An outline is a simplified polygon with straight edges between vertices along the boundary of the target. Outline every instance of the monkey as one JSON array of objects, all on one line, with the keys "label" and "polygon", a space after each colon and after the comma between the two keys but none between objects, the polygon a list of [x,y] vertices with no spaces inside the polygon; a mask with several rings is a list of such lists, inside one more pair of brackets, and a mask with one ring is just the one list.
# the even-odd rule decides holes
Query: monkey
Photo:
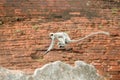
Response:
[{"label": "monkey", "polygon": [[46,52],[44,53],[46,54],[53,48],[55,43],[55,39],[59,40],[58,41],[57,45],[58,45],[59,48],[64,49],[65,47],[68,43],[79,42],[83,40],[88,38],[97,34],[102,34],[110,36],[108,35],[110,35],[109,32],[101,31],[97,32],[95,32],[88,35],[84,37],[77,40],[71,40],[71,39],[67,33],[63,32],[50,33],[49,35],[51,39],[52,40],[50,45]]}]

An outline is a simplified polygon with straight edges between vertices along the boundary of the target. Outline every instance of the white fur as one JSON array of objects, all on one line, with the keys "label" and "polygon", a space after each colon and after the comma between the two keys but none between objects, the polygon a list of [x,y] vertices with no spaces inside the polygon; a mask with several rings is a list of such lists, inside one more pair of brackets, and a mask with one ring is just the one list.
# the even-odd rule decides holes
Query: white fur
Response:
[{"label": "white fur", "polygon": [[52,41],[48,49],[45,53],[45,54],[49,52],[54,46],[55,42],[55,39],[59,40],[58,41],[58,46],[59,48],[63,48],[69,43],[74,42],[78,42],[90,37],[97,34],[102,34],[109,35],[109,32],[99,31],[100,32],[95,32],[88,35],[84,37],[77,40],[71,40],[68,34],[64,32],[60,32],[52,33],[49,34],[51,39],[52,39]]}]

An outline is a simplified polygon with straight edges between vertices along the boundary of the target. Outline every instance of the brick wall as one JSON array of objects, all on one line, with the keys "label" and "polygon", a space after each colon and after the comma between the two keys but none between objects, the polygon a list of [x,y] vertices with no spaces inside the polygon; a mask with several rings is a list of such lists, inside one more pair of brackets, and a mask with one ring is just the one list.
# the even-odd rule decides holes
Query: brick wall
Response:
[{"label": "brick wall", "polygon": [[16,16],[18,19],[18,17],[22,18],[20,17],[24,18],[33,17],[40,15],[39,16],[43,15],[42,16],[58,15],[56,16],[61,15],[62,15],[62,16],[67,14],[68,15],[67,13],[70,11],[74,11],[83,10],[81,11],[83,15],[87,13],[86,12],[90,9],[91,6],[86,6],[88,1],[89,4],[89,1],[87,0],[73,0],[75,1],[71,0],[66,1],[64,0],[51,0],[53,1],[49,0],[45,0],[47,1],[41,0],[18,0],[20,1],[12,0],[1,0],[0,7],[0,11],[1,9],[0,14],[0,20],[5,21],[10,21],[12,18],[12,22]]},{"label": "brick wall", "polygon": [[[0,0],[1,4],[0,2],[0,16],[26,16],[30,15],[28,16],[39,15],[48,14],[58,12],[62,12],[66,10],[72,10],[72,11],[81,9],[82,7],[82,9],[87,7],[88,8],[91,6],[87,6],[85,5],[94,4],[92,3],[91,3],[87,0],[73,0],[75,1],[71,0],[66,1],[64,0],[45,0],[47,1],[41,0],[18,0],[20,1],[12,0]],[[119,6],[119,2],[120,0],[106,0],[106,2],[110,2],[109,1],[112,3],[118,4]],[[97,5],[100,6],[100,5],[101,4]]]},{"label": "brick wall", "polygon": [[[36,15],[46,14],[50,13],[49,14],[53,12],[56,12],[63,11],[69,8],[70,6],[67,1],[63,0],[57,0],[59,1],[53,0],[45,0],[47,1],[41,0],[18,0],[20,1],[12,0],[1,0],[0,8],[1,8],[0,16],[16,16],[14,15],[18,16],[18,15],[20,16],[33,15],[31,16]],[[76,2],[78,2],[77,0]]]},{"label": "brick wall", "polygon": [[[97,68],[99,73],[103,75],[107,78],[111,80],[119,80],[120,76],[120,25],[119,20],[120,12],[110,8],[114,8],[119,6],[117,5],[112,6],[106,2],[105,3],[105,4],[101,6],[102,1],[98,2],[96,1],[91,3],[86,0],[74,0],[74,3],[72,0],[66,1],[68,0],[45,0],[47,1],[41,0],[18,0],[20,1],[12,0],[0,0],[0,7],[1,11],[0,12],[1,19],[5,23],[0,25],[0,65],[6,67],[10,69],[18,69],[28,71],[33,70],[38,67],[40,67],[44,64],[50,62],[58,60],[64,61],[73,65],[74,61],[78,60],[82,60],[89,63],[93,64]],[[111,32],[109,37],[104,35],[97,35],[79,43],[72,43],[68,45],[68,47],[72,47],[74,49],[70,51],[59,50],[56,45],[54,50],[53,50],[47,55],[45,55],[44,59],[36,60],[48,47],[50,43],[50,38],[49,40],[48,35],[50,32],[54,32],[63,31],[68,33],[72,39],[77,39],[86,35],[92,32],[101,31],[99,30]],[[40,15],[44,13],[45,14],[57,13],[57,15],[53,14],[52,15],[52,17],[44,16],[44,17]],[[87,3],[87,1],[89,6],[90,7],[83,5]],[[7,17],[7,21],[6,23],[4,19]],[[23,17],[21,18],[15,17],[17,16]],[[34,16],[37,16],[33,18],[30,18]],[[24,17],[25,17],[25,19],[21,19]],[[47,4],[48,5],[43,5],[43,4]],[[64,15],[62,14],[60,13],[64,13]],[[99,5],[100,7],[97,6]],[[63,12],[66,11],[65,13]]]}]

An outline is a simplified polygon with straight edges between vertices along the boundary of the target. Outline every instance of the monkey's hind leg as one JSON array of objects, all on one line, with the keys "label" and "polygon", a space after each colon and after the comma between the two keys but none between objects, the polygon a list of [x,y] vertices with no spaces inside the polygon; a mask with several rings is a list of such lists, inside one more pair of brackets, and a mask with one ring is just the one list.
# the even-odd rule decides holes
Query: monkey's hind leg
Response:
[{"label": "monkey's hind leg", "polygon": [[61,42],[58,42],[58,47],[61,49],[65,49],[65,44]]}]

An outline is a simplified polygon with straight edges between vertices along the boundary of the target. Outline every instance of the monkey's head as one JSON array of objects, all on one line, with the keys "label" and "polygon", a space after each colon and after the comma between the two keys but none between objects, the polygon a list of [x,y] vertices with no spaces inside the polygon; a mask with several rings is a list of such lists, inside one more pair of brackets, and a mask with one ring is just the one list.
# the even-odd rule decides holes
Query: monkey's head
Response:
[{"label": "monkey's head", "polygon": [[54,33],[50,33],[49,35],[51,39],[55,38],[54,35]]}]

